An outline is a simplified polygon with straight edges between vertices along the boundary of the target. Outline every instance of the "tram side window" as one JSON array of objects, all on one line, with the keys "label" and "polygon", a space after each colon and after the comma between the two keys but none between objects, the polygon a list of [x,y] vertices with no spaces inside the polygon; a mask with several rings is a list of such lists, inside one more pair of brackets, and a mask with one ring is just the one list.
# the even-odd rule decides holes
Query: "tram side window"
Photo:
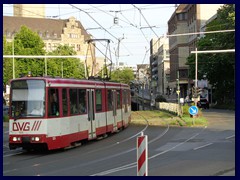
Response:
[{"label": "tram side window", "polygon": [[86,109],[87,111],[86,104],[86,90],[84,89],[79,89],[78,92],[79,105],[79,109],[81,114],[85,114],[87,112]]},{"label": "tram side window", "polygon": [[49,88],[48,95],[48,115],[51,116],[58,116],[59,114],[59,102],[58,98],[59,96],[58,89],[52,88],[50,90]]},{"label": "tram side window", "polygon": [[113,110],[112,103],[113,103],[112,90],[108,90],[107,93],[107,98],[108,106],[108,110]]},{"label": "tram side window", "polygon": [[67,116],[68,114],[68,109],[67,94],[67,89],[63,89],[62,92],[62,102],[63,112],[63,116]]},{"label": "tram side window", "polygon": [[101,112],[102,110],[102,90],[101,89],[97,89],[95,92],[97,93],[95,93],[96,95],[96,112]]},{"label": "tram side window", "polygon": [[75,115],[79,113],[77,102],[77,98],[78,100],[77,95],[77,89],[71,89],[69,90],[70,102],[70,113],[71,115]]},{"label": "tram side window", "polygon": [[120,109],[121,107],[121,103],[120,94],[120,90],[117,90],[117,109]]},{"label": "tram side window", "polygon": [[124,111],[125,113],[128,112],[127,109],[127,92],[125,89],[123,92],[123,97]]},{"label": "tram side window", "polygon": [[131,105],[131,93],[129,89],[128,92],[128,105]]},{"label": "tram side window", "polygon": [[126,100],[127,102],[126,97],[126,90],[123,90],[123,96],[122,97],[123,101],[123,105],[126,105]]}]

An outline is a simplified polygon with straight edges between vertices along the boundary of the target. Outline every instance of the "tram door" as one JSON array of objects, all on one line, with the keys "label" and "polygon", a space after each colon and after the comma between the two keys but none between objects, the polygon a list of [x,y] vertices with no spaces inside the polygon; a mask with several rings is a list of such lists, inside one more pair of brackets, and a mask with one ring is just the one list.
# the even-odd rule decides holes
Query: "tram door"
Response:
[{"label": "tram door", "polygon": [[87,89],[88,105],[88,120],[89,124],[88,128],[89,132],[89,139],[92,139],[96,137],[96,126],[95,115],[95,111],[94,106],[95,108],[94,95],[95,97],[94,93],[95,93],[94,89]]}]

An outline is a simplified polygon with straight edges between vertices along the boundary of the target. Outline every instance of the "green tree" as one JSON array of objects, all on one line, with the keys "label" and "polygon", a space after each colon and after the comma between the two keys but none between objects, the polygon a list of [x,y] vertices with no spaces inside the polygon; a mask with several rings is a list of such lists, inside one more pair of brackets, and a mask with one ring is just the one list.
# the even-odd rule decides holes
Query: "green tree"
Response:
[{"label": "green tree", "polygon": [[[198,54],[198,79],[200,79],[205,75],[215,90],[213,97],[220,103],[227,103],[235,98],[234,90],[235,82],[234,76],[235,72],[235,53],[210,53],[208,54]],[[235,32],[229,32],[225,33],[215,33],[207,34],[197,42],[198,50],[218,50],[235,49]],[[226,4],[218,10],[217,14],[217,18],[211,22],[207,26],[206,31],[216,31],[222,30],[235,29],[235,7],[231,4]],[[192,54],[188,59],[187,63],[190,68],[190,78],[195,79],[195,54]]]},{"label": "green tree", "polygon": [[[3,82],[4,88],[8,83],[9,85],[9,80],[12,79],[12,60],[13,62],[12,58],[4,58],[3,61]],[[11,55],[12,46],[11,48],[11,45],[13,44],[6,41],[6,37],[4,35],[3,40],[3,54],[6,55]]]},{"label": "green tree", "polygon": [[[44,43],[43,41],[36,32],[34,32],[27,27],[26,26],[22,26],[19,32],[14,35],[14,41],[12,46],[14,49],[14,55],[44,55],[45,53],[44,47]],[[15,77],[17,78],[23,75],[24,75],[28,74],[29,70],[31,72],[33,76],[42,76],[44,73],[44,59],[40,59],[32,58],[33,59],[27,58],[15,58]]]},{"label": "green tree", "polygon": [[112,72],[111,76],[111,80],[114,81],[130,85],[130,83],[133,79],[134,81],[134,75],[132,69],[128,68],[124,68],[123,70],[119,70],[119,69]]},{"label": "green tree", "polygon": [[[48,67],[47,70],[47,74],[51,76],[60,76],[61,78],[62,72],[62,67],[63,69],[63,77],[68,78],[77,78],[79,79],[84,78],[84,66],[83,62],[76,58],[52,58],[47,60]],[[53,51],[48,54],[51,55],[66,55],[64,56],[76,55],[76,51],[73,50],[73,48],[67,45],[60,45]]]}]

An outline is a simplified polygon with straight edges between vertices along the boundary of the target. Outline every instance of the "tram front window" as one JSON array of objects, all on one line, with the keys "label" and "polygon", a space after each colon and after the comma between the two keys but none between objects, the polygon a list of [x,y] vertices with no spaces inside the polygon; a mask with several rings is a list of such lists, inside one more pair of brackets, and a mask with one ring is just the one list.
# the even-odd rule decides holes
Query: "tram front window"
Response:
[{"label": "tram front window", "polygon": [[11,85],[12,92],[11,95],[11,116],[15,118],[28,117],[43,117],[45,114],[45,84],[43,80],[21,80],[17,81],[13,81]]}]

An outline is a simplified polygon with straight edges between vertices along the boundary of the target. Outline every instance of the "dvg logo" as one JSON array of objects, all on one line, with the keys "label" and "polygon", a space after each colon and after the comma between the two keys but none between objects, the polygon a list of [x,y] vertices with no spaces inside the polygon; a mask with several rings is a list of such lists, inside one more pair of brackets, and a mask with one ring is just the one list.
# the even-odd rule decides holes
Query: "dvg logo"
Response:
[{"label": "dvg logo", "polygon": [[33,126],[32,124],[32,129],[31,126],[30,122],[13,122],[12,130],[15,131],[31,131],[29,130],[34,131],[38,131],[40,127],[42,121],[34,121]]}]

